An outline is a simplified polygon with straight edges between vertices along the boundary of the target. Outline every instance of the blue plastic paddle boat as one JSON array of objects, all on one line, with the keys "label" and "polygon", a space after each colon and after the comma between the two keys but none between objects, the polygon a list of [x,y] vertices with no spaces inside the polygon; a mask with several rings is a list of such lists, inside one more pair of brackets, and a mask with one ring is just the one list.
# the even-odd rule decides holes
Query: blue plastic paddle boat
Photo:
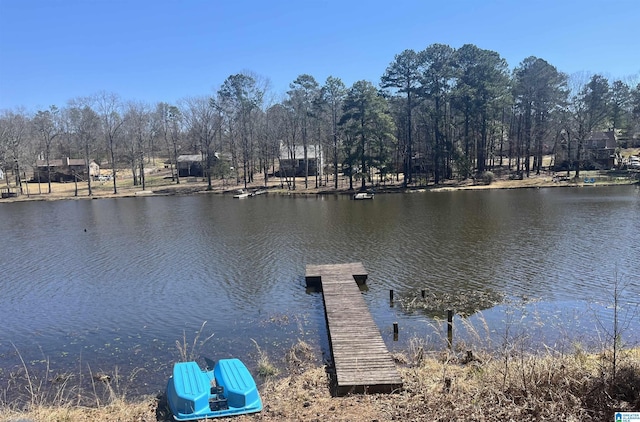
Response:
[{"label": "blue plastic paddle boat", "polygon": [[180,421],[222,417],[258,412],[262,410],[262,402],[253,378],[244,364],[238,359],[222,359],[215,363],[207,359],[207,370],[202,370],[196,362],[183,362],[174,364],[173,375],[169,379],[167,387],[167,397],[169,406],[175,420]]}]

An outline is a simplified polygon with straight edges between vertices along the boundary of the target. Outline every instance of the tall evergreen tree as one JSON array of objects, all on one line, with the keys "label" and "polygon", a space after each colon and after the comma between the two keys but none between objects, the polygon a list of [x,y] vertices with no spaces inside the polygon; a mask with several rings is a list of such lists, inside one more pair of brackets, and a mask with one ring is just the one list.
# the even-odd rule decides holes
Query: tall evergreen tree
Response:
[{"label": "tall evergreen tree", "polygon": [[412,50],[408,49],[395,56],[394,60],[387,68],[381,79],[381,84],[382,88],[394,88],[400,93],[405,94],[405,116],[404,120],[406,128],[403,132],[405,136],[403,140],[403,185],[406,186],[412,183],[413,158],[413,121],[412,114],[417,102],[418,93],[421,83],[421,76],[420,72],[423,64],[423,55]]},{"label": "tall evergreen tree", "polygon": [[627,84],[620,80],[615,80],[611,86],[610,93],[610,116],[611,122],[610,127],[614,132],[618,130],[622,131],[624,133],[625,137],[629,135],[631,112],[631,99],[632,101],[631,90]]},{"label": "tall evergreen tree", "polygon": [[454,95],[458,109],[463,115],[464,123],[465,156],[470,157],[471,152],[475,150],[475,166],[478,173],[484,172],[486,164],[489,129],[492,120],[501,110],[501,101],[506,97],[509,85],[506,62],[497,52],[481,49],[471,44],[466,44],[456,51],[455,58],[457,70],[457,77]]},{"label": "tall evergreen tree", "polygon": [[441,44],[433,44],[425,49],[422,53],[424,67],[421,76],[421,90],[424,97],[430,100],[433,105],[432,117],[433,127],[432,133],[434,137],[433,160],[434,181],[437,185],[447,172],[447,154],[450,150],[448,143],[448,115],[447,111],[454,73],[454,49],[447,45]]},{"label": "tall evergreen tree", "polygon": [[340,78],[329,76],[326,80],[324,85],[321,89],[321,94],[322,102],[328,112],[329,123],[331,128],[330,132],[331,142],[331,150],[333,162],[334,182],[334,188],[338,189],[339,157],[339,147],[338,124],[340,120],[342,111],[342,107],[346,93],[346,87]]},{"label": "tall evergreen tree", "polygon": [[[357,82],[349,89],[344,104],[344,113],[340,123],[346,132],[346,146],[349,151],[346,156],[346,163],[348,168],[352,169],[359,166],[357,175],[361,177],[361,189],[365,189],[367,180],[373,167],[380,169],[387,166],[390,160],[390,144],[393,140],[394,125],[388,112],[386,100],[381,96],[370,82],[362,80]],[[353,176],[353,170],[349,173]]]},{"label": "tall evergreen tree", "polygon": [[556,68],[544,60],[533,56],[525,59],[514,71],[514,95],[517,107],[522,115],[524,124],[523,126],[525,160],[524,162],[527,178],[530,174],[530,157],[534,156],[534,168],[537,174],[540,174],[543,152],[543,144],[548,135],[550,124],[549,117],[552,110],[565,104],[567,93],[566,84],[567,80],[566,75],[558,72]]}]

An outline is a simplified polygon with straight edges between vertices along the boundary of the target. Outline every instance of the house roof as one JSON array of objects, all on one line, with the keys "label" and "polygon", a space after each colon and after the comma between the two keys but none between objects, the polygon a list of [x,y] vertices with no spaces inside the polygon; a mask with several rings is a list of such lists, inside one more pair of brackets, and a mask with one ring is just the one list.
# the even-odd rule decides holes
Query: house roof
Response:
[{"label": "house roof", "polygon": [[202,161],[202,155],[200,154],[191,154],[189,155],[180,155],[177,157],[177,161],[180,162],[198,162]]},{"label": "house roof", "polygon": [[[177,162],[203,162],[205,159],[202,154],[185,154],[183,155],[179,155],[177,158]],[[213,152],[211,159],[214,160],[219,160],[220,158],[220,153],[216,152],[214,154]],[[168,163],[170,161],[168,161],[164,163]]]},{"label": "house roof", "polygon": [[617,145],[615,133],[612,131],[603,131],[599,132],[592,132],[587,136],[586,141],[605,141],[605,148],[610,149],[615,149]]},{"label": "house roof", "polygon": [[[75,159],[66,158],[62,159],[55,159],[49,160],[49,167],[55,167],[76,166],[85,166],[86,164],[84,159]],[[36,167],[47,167],[46,160],[36,160]],[[94,164],[97,165],[94,160],[90,160],[90,164]]]},{"label": "house roof", "polygon": [[[52,159],[54,160],[49,160],[49,166],[51,167],[55,167],[62,166],[63,164],[63,160],[61,159]],[[46,167],[46,160],[37,160],[36,162],[36,166],[39,167]]]},{"label": "house roof", "polygon": [[[296,145],[295,148],[289,148],[284,142],[280,142],[280,159],[288,159],[293,158],[295,151],[295,158],[299,160],[300,159],[304,159],[304,149],[303,145]],[[320,145],[316,145],[309,144],[307,147],[307,158],[310,159],[320,158],[322,154],[322,148]]]}]

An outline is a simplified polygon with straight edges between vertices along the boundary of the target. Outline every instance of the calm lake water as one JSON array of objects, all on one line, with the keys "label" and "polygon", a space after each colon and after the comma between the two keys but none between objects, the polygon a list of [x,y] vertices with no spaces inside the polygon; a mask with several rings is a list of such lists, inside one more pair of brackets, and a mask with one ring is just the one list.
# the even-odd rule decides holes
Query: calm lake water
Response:
[{"label": "calm lake water", "polygon": [[[215,359],[237,355],[255,370],[259,348],[278,364],[285,351],[302,339],[316,349],[319,362],[329,354],[321,295],[304,288],[305,265],[362,261],[369,272],[368,289],[362,293],[390,349],[403,349],[414,336],[436,349],[444,347],[439,320],[448,306],[470,317],[465,321],[456,316],[456,338],[497,348],[508,335],[526,335],[532,348],[542,344],[562,346],[565,340],[595,344],[610,327],[613,284],[618,280],[625,311],[640,304],[640,189],[635,186],[446,192],[377,195],[374,201],[351,201],[348,196],[303,197],[267,195],[241,200],[221,195],[200,195],[0,204],[3,249],[0,255],[0,385],[4,388],[25,363],[33,372],[49,366],[50,373],[114,372],[137,375],[127,381],[130,394],[150,394],[163,390],[172,366],[179,357],[176,341],[192,343],[204,321],[201,339],[214,336],[195,352]],[[637,311],[624,335],[626,343],[637,343],[640,338]],[[392,323],[400,324],[400,341],[393,342]],[[394,289],[396,300],[390,307],[389,290]]]}]

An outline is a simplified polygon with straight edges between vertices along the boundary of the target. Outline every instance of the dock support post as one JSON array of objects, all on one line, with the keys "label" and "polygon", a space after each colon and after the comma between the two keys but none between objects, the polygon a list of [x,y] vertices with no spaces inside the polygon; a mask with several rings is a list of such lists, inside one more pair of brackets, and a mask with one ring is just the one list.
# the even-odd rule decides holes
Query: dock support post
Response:
[{"label": "dock support post", "polygon": [[390,305],[393,306],[394,297],[394,293],[393,289],[390,289],[389,293]]},{"label": "dock support post", "polygon": [[394,322],[393,325],[393,339],[394,341],[398,341],[398,337],[399,331],[398,322]]},{"label": "dock support post", "polygon": [[453,335],[453,310],[449,309],[448,311],[447,309],[447,332],[448,346],[451,350],[452,345]]}]

